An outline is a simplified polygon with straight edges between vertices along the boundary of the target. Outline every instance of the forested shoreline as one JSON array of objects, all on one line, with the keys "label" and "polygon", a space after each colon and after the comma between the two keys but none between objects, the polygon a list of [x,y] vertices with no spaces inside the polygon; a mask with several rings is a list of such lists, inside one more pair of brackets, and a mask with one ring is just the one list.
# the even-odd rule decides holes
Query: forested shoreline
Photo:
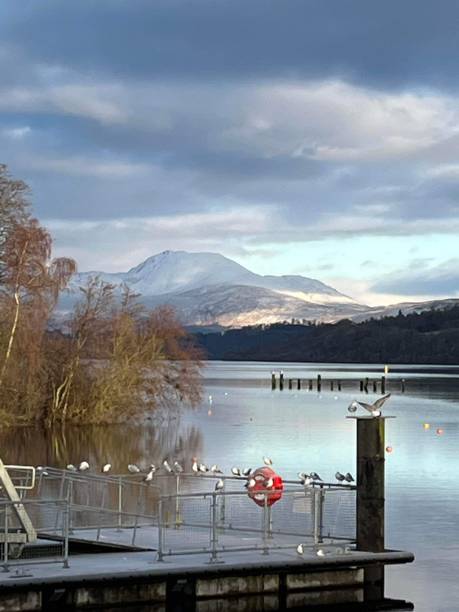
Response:
[{"label": "forested shoreline", "polygon": [[360,323],[344,320],[334,324],[316,324],[300,325],[280,323],[267,326],[255,326],[215,333],[195,333],[197,342],[205,352],[207,359],[212,360],[303,362],[358,363],[452,364],[459,364],[459,305],[446,310],[431,310],[424,312],[370,320]]}]

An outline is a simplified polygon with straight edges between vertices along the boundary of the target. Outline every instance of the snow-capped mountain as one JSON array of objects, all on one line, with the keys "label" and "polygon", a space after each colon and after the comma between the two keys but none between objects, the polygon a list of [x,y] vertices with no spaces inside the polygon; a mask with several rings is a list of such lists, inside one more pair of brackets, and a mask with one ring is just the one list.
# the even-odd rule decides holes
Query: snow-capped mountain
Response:
[{"label": "snow-capped mountain", "polygon": [[[301,276],[265,276],[254,273],[237,263],[217,253],[191,253],[183,251],[166,251],[148,258],[142,263],[126,272],[117,273],[89,272],[76,274],[71,283],[73,288],[84,285],[90,277],[98,276],[102,279],[115,285],[125,284],[141,295],[142,301],[149,306],[164,304],[172,305],[183,322],[188,325],[210,325],[237,326],[297,319],[332,321],[364,312],[368,308],[320,281]],[[72,301],[71,293],[65,302]]]}]

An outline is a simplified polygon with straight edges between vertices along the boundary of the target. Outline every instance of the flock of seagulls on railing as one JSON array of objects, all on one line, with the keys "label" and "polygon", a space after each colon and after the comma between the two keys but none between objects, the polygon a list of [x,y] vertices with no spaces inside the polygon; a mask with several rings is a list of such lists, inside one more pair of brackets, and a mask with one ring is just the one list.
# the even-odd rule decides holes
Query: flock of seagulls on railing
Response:
[{"label": "flock of seagulls on railing", "polygon": [[[152,464],[146,469],[134,464],[128,464],[127,471],[131,474],[145,474],[143,480],[147,483],[152,482],[155,474],[159,472],[176,475],[186,473],[184,467],[177,461],[170,462],[165,458],[160,466]],[[273,485],[273,477],[266,478],[263,474],[257,473],[251,468],[241,468],[234,466],[231,469],[231,475],[245,480],[244,488],[251,489],[258,483],[262,482],[265,488],[270,489]],[[209,466],[193,458],[191,465],[192,474],[199,475],[219,476],[215,486],[215,492],[224,489],[224,474],[217,464]],[[312,487],[316,483],[320,483],[324,481],[317,472],[298,472],[299,483],[306,487]],[[71,463],[66,465],[66,470],[70,472],[88,472],[90,468],[89,462],[85,460],[76,465]],[[356,482],[350,472],[343,474],[337,470],[335,476],[336,482],[350,484]],[[108,474],[112,468],[112,463],[105,463],[99,471],[103,474]],[[272,459],[265,456],[263,460],[264,465],[270,467],[274,464]],[[48,473],[44,467],[39,466],[35,469],[44,476],[48,476]]]}]

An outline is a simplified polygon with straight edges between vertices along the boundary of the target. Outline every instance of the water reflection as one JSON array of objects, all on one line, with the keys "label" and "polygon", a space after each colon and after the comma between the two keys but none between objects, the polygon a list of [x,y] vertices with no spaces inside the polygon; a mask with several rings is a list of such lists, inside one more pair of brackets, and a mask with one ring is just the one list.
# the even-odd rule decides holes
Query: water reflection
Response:
[{"label": "water reflection", "polygon": [[0,431],[1,457],[5,464],[44,465],[63,468],[70,463],[78,465],[80,461],[85,460],[89,462],[92,471],[99,471],[104,463],[112,463],[112,473],[126,473],[128,463],[135,463],[145,468],[151,463],[160,464],[165,457],[172,457],[180,461],[189,461],[189,457],[202,455],[203,435],[198,425],[189,424],[183,427],[179,416],[175,415],[170,419],[158,423],[147,421],[141,424],[129,424],[106,426],[72,426],[50,430],[37,427],[31,427]]}]

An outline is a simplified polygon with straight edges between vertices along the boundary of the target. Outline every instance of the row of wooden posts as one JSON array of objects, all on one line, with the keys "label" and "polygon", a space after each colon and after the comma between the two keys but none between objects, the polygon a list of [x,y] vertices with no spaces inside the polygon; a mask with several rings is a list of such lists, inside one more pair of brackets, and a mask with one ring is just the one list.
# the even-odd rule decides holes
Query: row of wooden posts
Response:
[{"label": "row of wooden posts", "polygon": [[[278,379],[275,372],[272,372],[271,381],[272,390],[276,390],[278,387],[281,392],[286,384],[289,390],[306,388],[311,392],[314,388],[314,381],[317,392],[321,392],[323,387],[328,383],[330,391],[342,391],[342,381],[338,379],[325,379],[324,381],[319,373],[316,379],[303,380],[300,378],[284,378],[284,373],[281,371]],[[386,393],[386,377],[384,375],[379,379],[371,379],[367,378],[359,380],[359,388],[361,392],[368,393],[371,389],[374,394],[379,391],[383,394]],[[401,379],[401,391],[405,393],[405,379]]]}]

